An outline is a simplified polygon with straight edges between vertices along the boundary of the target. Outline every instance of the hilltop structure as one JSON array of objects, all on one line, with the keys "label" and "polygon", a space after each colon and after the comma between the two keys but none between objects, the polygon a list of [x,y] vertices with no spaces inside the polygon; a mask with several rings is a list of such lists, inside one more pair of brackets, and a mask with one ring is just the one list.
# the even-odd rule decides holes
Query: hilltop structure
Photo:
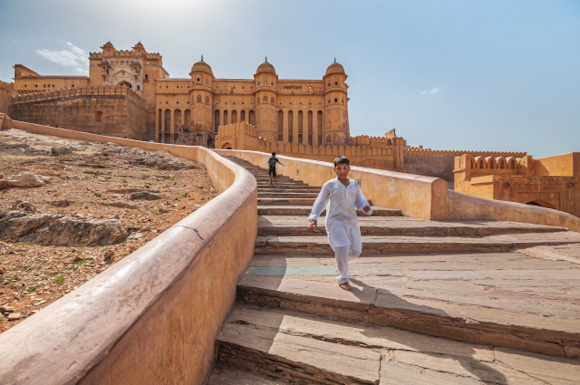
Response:
[{"label": "hilltop structure", "polygon": [[[15,65],[14,83],[0,82],[0,113],[7,112],[11,119],[99,134],[169,143],[272,152],[295,157],[331,161],[338,155],[349,155],[354,165],[444,178],[451,188],[481,197],[536,204],[580,215],[580,197],[577,185],[580,177],[577,153],[560,156],[545,162],[541,159],[533,160],[526,152],[439,151],[407,146],[405,139],[397,136],[394,129],[379,137],[360,136],[350,137],[347,76],[342,65],[334,59],[320,79],[280,79],[274,67],[267,59],[257,67],[252,79],[228,79],[216,78],[211,67],[203,58],[192,66],[188,78],[171,78],[164,67],[160,53],[149,53],[140,42],[129,50],[117,50],[110,41],[101,47],[101,52],[90,53],[89,76],[43,76],[19,63]],[[2,117],[3,127],[11,125],[8,117]],[[502,164],[515,167],[501,169]]]}]

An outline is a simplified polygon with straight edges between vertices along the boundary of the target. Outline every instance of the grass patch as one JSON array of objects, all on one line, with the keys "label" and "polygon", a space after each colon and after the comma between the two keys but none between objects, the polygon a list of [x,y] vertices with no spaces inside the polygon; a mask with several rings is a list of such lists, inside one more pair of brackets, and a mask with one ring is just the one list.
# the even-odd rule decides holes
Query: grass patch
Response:
[{"label": "grass patch", "polygon": [[59,285],[61,285],[64,281],[64,277],[61,275],[59,276],[53,280],[53,282]]}]

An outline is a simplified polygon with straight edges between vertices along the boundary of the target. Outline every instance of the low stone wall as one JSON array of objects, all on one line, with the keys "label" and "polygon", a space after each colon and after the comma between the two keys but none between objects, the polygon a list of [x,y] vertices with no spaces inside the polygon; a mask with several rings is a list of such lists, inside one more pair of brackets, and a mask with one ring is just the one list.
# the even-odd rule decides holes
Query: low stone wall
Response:
[{"label": "low stone wall", "polygon": [[547,208],[518,203],[482,198],[450,190],[447,195],[448,203],[448,219],[482,219],[497,220],[565,227],[574,232],[580,232],[580,218],[564,212]]},{"label": "low stone wall", "polygon": [[[402,210],[404,215],[418,218],[435,220],[447,218],[447,184],[443,179],[402,173],[391,171],[352,166],[349,177],[358,181],[366,197],[372,200],[374,205]],[[305,182],[313,186],[321,186],[327,181],[335,176],[332,163],[276,155],[286,167],[277,166],[277,173]],[[267,169],[267,161],[271,154],[252,151],[234,150],[214,150],[219,154],[238,157],[244,159],[257,166]]]},{"label": "low stone wall", "polygon": [[252,256],[257,229],[257,189],[255,179],[244,169],[204,148],[167,145],[102,136],[14,121],[14,127],[42,134],[93,141],[108,142],[151,150],[166,150],[176,155],[204,163],[221,194],[138,250],[82,286],[0,336],[0,383],[4,385],[17,384],[97,384],[102,385],[125,384],[202,384],[212,365],[214,354],[214,341],[218,330],[234,302],[237,279],[245,270]]}]

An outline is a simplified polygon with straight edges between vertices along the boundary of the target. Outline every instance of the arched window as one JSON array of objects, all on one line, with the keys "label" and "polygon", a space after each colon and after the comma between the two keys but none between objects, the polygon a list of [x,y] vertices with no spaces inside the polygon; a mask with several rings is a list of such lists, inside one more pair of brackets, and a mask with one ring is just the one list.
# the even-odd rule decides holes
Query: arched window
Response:
[{"label": "arched window", "polygon": [[298,126],[298,143],[303,143],[303,120],[303,111],[299,110],[297,116],[298,122],[297,120]]},{"label": "arched window", "polygon": [[293,123],[294,119],[293,115],[293,111],[289,110],[291,111],[288,111],[288,141],[289,143],[293,143],[294,138],[293,133]]},{"label": "arched window", "polygon": [[482,158],[479,162],[479,167],[480,169],[484,169],[485,168],[484,161]]},{"label": "arched window", "polygon": [[240,115],[240,122],[246,122],[246,112],[245,110],[241,110]]},{"label": "arched window", "polygon": [[274,98],[272,97],[271,96],[270,102],[273,104],[275,104]]},{"label": "arched window", "polygon": [[278,113],[277,126],[278,136],[277,140],[279,141],[283,141],[283,111],[279,110]]},{"label": "arched window", "polygon": [[268,100],[266,96],[263,97],[263,102],[266,103],[268,102]]},{"label": "arched window", "polygon": [[202,101],[201,95],[198,95],[197,98],[197,103],[201,103]]},{"label": "arched window", "polygon": [[210,96],[206,96],[205,99],[205,104],[209,104],[208,105],[210,104],[209,97]]}]

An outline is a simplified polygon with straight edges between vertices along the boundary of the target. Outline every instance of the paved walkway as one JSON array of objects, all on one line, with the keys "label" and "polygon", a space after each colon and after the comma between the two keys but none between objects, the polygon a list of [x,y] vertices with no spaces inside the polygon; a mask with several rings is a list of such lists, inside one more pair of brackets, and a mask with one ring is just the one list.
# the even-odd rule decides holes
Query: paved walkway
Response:
[{"label": "paved walkway", "polygon": [[[310,210],[290,201],[276,213],[268,211],[259,217],[259,232],[254,260],[238,286],[239,300],[218,337],[218,362],[209,384],[448,384],[580,384],[580,234],[553,227],[490,221],[432,222],[398,216],[396,211],[385,210],[386,215],[360,218],[364,241],[364,255],[351,262],[352,292],[341,290],[337,284],[335,263],[324,234],[314,235],[308,232],[306,216],[296,210]],[[261,201],[264,188],[271,190],[263,180],[263,171],[254,169],[259,183],[259,210],[270,205]],[[297,182],[292,189],[308,189]]]}]

